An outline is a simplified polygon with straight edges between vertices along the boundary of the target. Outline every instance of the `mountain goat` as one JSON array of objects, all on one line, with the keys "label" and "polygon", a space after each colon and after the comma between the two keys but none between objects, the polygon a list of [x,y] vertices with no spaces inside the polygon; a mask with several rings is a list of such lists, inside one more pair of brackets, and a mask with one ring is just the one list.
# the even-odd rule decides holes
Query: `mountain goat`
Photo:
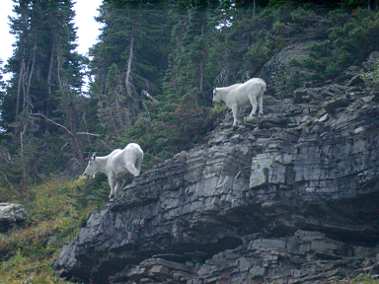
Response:
[{"label": "mountain goat", "polygon": [[95,153],[92,155],[84,172],[81,176],[85,176],[94,178],[97,173],[104,173],[107,177],[109,185],[111,190],[109,195],[109,199],[115,197],[119,189],[122,185],[121,178],[128,173],[130,173],[134,176],[139,176],[143,159],[144,152],[138,144],[134,143],[130,143],[123,149],[117,149],[111,152],[109,155],[101,157],[96,157]]},{"label": "mountain goat", "polygon": [[239,123],[238,116],[239,118],[239,109],[247,103],[251,103],[252,109],[249,118],[251,118],[256,114],[259,103],[259,111],[258,115],[263,115],[263,95],[266,90],[266,85],[265,81],[259,78],[252,78],[245,82],[236,84],[226,87],[215,88],[213,91],[213,102],[219,102],[223,101],[227,107],[231,109],[233,114],[233,127]]}]

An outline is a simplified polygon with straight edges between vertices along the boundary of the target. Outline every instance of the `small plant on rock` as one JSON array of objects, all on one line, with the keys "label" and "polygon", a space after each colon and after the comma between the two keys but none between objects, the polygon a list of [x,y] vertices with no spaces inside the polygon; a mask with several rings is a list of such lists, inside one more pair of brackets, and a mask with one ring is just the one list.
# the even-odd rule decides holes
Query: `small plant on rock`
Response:
[{"label": "small plant on rock", "polygon": [[377,92],[379,91],[379,60],[377,60],[373,67],[373,69],[369,71],[362,74],[361,76],[367,86],[373,89]]}]

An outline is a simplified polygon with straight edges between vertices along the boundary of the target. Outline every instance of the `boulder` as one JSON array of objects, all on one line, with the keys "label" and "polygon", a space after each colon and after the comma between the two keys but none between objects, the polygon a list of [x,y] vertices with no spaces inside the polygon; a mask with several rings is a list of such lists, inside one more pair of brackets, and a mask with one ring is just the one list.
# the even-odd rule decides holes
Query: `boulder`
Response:
[{"label": "boulder", "polygon": [[0,230],[4,232],[8,230],[14,226],[22,223],[26,220],[27,216],[26,210],[25,209],[22,205],[13,203],[0,203]]}]

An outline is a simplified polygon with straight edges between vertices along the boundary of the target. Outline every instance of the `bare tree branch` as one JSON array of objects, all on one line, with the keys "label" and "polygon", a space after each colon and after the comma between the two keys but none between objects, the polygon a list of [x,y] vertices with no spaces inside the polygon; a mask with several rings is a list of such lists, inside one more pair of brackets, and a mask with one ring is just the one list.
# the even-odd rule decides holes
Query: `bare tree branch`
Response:
[{"label": "bare tree branch", "polygon": [[102,135],[94,133],[86,132],[76,132],[74,133],[65,126],[49,118],[43,114],[41,113],[32,113],[31,115],[33,116],[42,118],[47,121],[56,126],[61,128],[71,136],[78,135],[85,135],[99,137]]},{"label": "bare tree branch", "polygon": [[27,76],[27,82],[25,98],[26,102],[30,108],[31,106],[32,108],[31,102],[30,91],[32,78],[33,76],[35,64],[36,56],[37,45],[35,43],[33,47],[31,66],[30,67],[29,75],[28,73]]},{"label": "bare tree branch", "polygon": [[127,95],[132,96],[131,81],[131,73],[132,65],[134,50],[134,39],[133,30],[132,28],[130,44],[129,49],[129,55],[127,65],[127,69],[125,79],[125,86],[127,91]]},{"label": "bare tree branch", "polygon": [[47,79],[48,91],[49,96],[51,96],[52,92],[52,77],[54,62],[54,54],[56,47],[55,49],[56,42],[55,44],[55,40],[53,37],[53,44],[50,53],[49,66]]},{"label": "bare tree branch", "polygon": [[76,132],[77,135],[86,135],[90,136],[101,137],[101,135],[99,134],[87,132]]},{"label": "bare tree branch", "polygon": [[56,122],[53,120],[49,118],[43,114],[39,113],[32,113],[31,115],[36,117],[40,117],[54,125],[63,129],[65,129],[63,130],[71,136],[74,136],[74,132],[73,134],[68,128],[61,124]]}]

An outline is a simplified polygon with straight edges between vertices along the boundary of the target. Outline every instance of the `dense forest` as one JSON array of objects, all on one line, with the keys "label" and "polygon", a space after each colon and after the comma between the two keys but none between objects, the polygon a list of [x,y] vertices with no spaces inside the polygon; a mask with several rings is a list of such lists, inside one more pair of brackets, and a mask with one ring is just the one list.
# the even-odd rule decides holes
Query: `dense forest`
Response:
[{"label": "dense forest", "polygon": [[[0,202],[16,201],[25,203],[31,214],[28,227],[12,235],[0,235],[0,283],[19,283],[32,270],[30,283],[60,283],[51,271],[51,262],[60,247],[75,235],[79,227],[93,209],[103,204],[108,193],[105,179],[101,176],[87,183],[75,179],[82,173],[91,152],[106,154],[131,142],[138,142],[145,151],[144,171],[177,153],[201,142],[205,135],[217,126],[226,113],[224,107],[212,107],[212,89],[216,86],[225,86],[261,75],[260,69],[274,54],[293,43],[306,40],[305,30],[319,34],[320,40],[311,47],[311,55],[302,61],[291,63],[307,71],[294,74],[283,72],[282,97],[290,96],[294,89],[304,86],[316,86],[321,82],[338,78],[344,69],[361,61],[379,47],[379,1],[353,0],[330,1],[180,0],[137,1],[133,0],[104,0],[96,20],[103,25],[99,41],[90,49],[89,57],[76,53],[76,28],[73,23],[74,13],[72,0],[14,0],[14,17],[10,19],[11,32],[17,37],[12,57],[6,62],[1,57],[0,82]],[[379,87],[379,64],[373,72],[361,75],[364,81],[375,88]],[[11,75],[9,80],[4,80],[4,72]],[[274,93],[270,85],[267,93]]]},{"label": "dense forest", "polygon": [[[298,29],[310,27],[319,20],[316,14],[327,13],[331,7],[306,3],[300,6],[297,2],[214,1],[108,1],[103,4],[97,20],[104,25],[99,42],[90,50],[90,60],[75,51],[76,36],[73,21],[74,14],[72,1],[15,1],[16,16],[12,19],[12,33],[16,34],[17,42],[13,56],[5,65],[4,71],[14,75],[9,82],[1,82],[4,86],[1,98],[1,157],[5,157],[1,164],[3,168],[1,182],[25,191],[29,185],[40,181],[51,174],[75,175],[83,167],[86,157],[91,151],[106,152],[131,140],[141,143],[148,155],[146,162],[149,166],[197,142],[211,127],[216,114],[210,111],[212,87],[226,85],[254,76],[263,64],[276,52],[293,41]],[[334,10],[326,22],[319,23],[330,27],[327,41],[315,47],[314,58],[310,58],[306,64],[317,73],[314,77],[334,77],[344,67],[363,58],[378,45],[376,13],[359,8],[358,1],[342,1],[335,6],[346,10]],[[329,60],[335,53],[337,61],[329,64]],[[89,80],[89,89],[83,84]],[[297,86],[305,83],[297,80]],[[375,1],[368,6],[375,7]]]}]

